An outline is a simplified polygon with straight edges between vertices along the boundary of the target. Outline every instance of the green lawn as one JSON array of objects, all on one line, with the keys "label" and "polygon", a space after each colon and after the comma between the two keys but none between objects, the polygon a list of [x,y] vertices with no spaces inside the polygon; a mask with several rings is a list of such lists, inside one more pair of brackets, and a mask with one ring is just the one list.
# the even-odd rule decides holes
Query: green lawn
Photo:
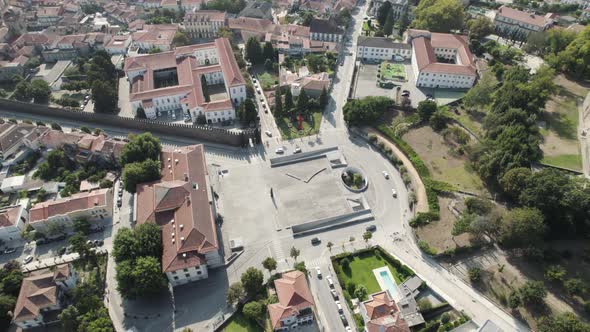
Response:
[{"label": "green lawn", "polygon": [[380,68],[381,78],[388,80],[393,80],[406,81],[406,74],[404,66],[401,64],[390,63],[386,62],[382,62]]},{"label": "green lawn", "polygon": [[549,156],[543,158],[542,162],[547,164],[571,169],[576,170],[582,170],[582,162],[581,155],[577,154],[573,155],[569,154],[563,154],[565,155]]},{"label": "green lawn", "polygon": [[322,114],[321,112],[314,112],[312,116],[313,120],[311,124],[306,121],[303,122],[303,130],[298,132],[297,127],[297,122],[291,122],[288,117],[284,117],[276,120],[283,139],[287,139],[288,140],[301,137],[310,136],[318,133],[321,124]]},{"label": "green lawn", "polygon": [[338,276],[341,285],[344,287],[351,281],[356,285],[364,285],[367,289],[369,294],[381,291],[381,289],[373,273],[373,269],[379,268],[387,265],[389,268],[397,284],[400,283],[408,277],[404,274],[400,273],[396,268],[382,257],[376,255],[371,251],[355,255],[351,261],[348,269],[344,269],[338,264],[334,266],[334,268]]},{"label": "green lawn", "polygon": [[272,87],[278,83],[278,78],[276,75],[266,72],[265,73],[258,75],[258,80],[259,79],[263,89],[268,90],[272,89]]},{"label": "green lawn", "polygon": [[569,139],[577,139],[576,135],[579,119],[577,106],[575,97],[571,96],[566,96],[564,99],[556,100],[551,110],[553,112],[546,112],[543,118],[547,123],[547,129],[556,133],[560,138]]},{"label": "green lawn", "polygon": [[366,20],[363,23],[362,27],[362,31],[366,32],[371,30],[370,29],[370,28]]},{"label": "green lawn", "polygon": [[231,318],[231,322],[222,330],[225,332],[255,332],[264,331],[262,327],[243,316],[242,312],[238,312]]}]

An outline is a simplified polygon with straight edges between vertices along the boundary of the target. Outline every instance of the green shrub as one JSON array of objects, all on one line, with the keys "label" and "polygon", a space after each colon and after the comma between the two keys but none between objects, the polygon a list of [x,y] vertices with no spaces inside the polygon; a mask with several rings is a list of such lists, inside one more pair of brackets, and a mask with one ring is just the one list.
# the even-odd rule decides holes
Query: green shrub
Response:
[{"label": "green shrub", "polygon": [[421,239],[418,243],[419,248],[425,253],[432,256],[436,255],[437,253],[436,249],[430,247],[428,243],[422,240]]}]

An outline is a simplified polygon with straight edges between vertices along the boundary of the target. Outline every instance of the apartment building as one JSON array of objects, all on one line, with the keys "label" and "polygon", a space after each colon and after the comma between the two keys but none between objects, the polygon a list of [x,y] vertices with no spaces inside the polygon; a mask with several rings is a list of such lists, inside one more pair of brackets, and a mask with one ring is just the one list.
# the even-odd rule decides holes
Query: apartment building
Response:
[{"label": "apartment building", "polygon": [[21,232],[25,230],[29,215],[27,210],[28,200],[20,200],[17,205],[4,207],[0,209],[0,239],[3,243],[7,243],[11,241],[21,239]]},{"label": "apartment building", "polygon": [[364,61],[388,61],[398,59],[400,58],[407,59],[411,58],[412,54],[412,48],[410,44],[404,43],[398,43],[391,39],[383,37],[377,37],[359,36],[357,39],[357,58],[361,59]]},{"label": "apartment building", "polygon": [[[224,38],[217,38],[215,42],[178,47],[173,51],[150,55],[145,55],[127,58],[125,62],[125,71],[131,86],[130,102],[135,113],[141,107],[148,118],[153,119],[158,117],[160,113],[181,109],[185,114],[189,114],[194,122],[200,116],[205,116],[207,123],[217,123],[235,119],[235,108],[246,99],[246,90],[245,83],[236,61],[229,41]],[[203,84],[207,84],[207,91],[216,90],[215,98],[204,94]]]},{"label": "apartment building", "polygon": [[274,331],[287,331],[295,328],[299,325],[314,320],[314,316],[313,312],[314,302],[312,295],[307,282],[306,276],[303,272],[295,270],[289,272],[283,273],[281,278],[274,281],[276,291],[278,299],[278,303],[267,305],[272,327]]},{"label": "apartment building", "polygon": [[314,40],[330,42],[334,42],[338,43],[341,42],[344,34],[344,30],[337,25],[333,20],[328,20],[313,18],[310,23],[310,29],[311,39]]},{"label": "apartment building", "polygon": [[36,327],[41,327],[53,323],[59,322],[57,315],[67,304],[66,294],[75,287],[79,276],[71,264],[65,264],[63,265],[58,265],[55,270],[51,272],[39,273],[35,272],[31,275],[23,279],[20,290],[13,314],[13,323],[22,329],[28,329]]},{"label": "apartment building", "polygon": [[105,46],[110,40],[111,36],[106,34],[93,32],[93,33],[70,35],[66,35],[58,38],[52,44],[42,51],[42,56],[46,62],[54,62],[62,60],[71,60],[80,56],[88,56],[92,51],[103,50]]},{"label": "apartment building", "polygon": [[68,228],[72,227],[74,219],[86,219],[95,227],[103,226],[112,219],[113,201],[113,194],[112,189],[105,188],[99,190],[74,194],[68,197],[48,201],[35,204],[29,212],[30,225],[37,231],[41,233],[46,233],[50,224],[55,223],[61,224]]},{"label": "apartment building", "polygon": [[412,66],[416,79],[416,86],[420,87],[470,89],[474,84],[477,76],[476,68],[473,56],[469,49],[466,36],[462,35],[439,33],[435,33],[423,30],[409,30],[407,40],[412,46]]},{"label": "apartment building", "polygon": [[524,39],[529,33],[543,31],[553,24],[553,20],[551,18],[554,14],[549,13],[544,16],[522,11],[505,6],[502,6],[497,10],[494,22],[496,30],[501,34],[506,35],[514,34],[519,35]]},{"label": "apartment building", "polygon": [[149,25],[143,25],[142,30],[132,33],[132,45],[140,50],[140,51],[147,52],[152,49],[158,49],[162,51],[167,51],[171,50],[174,37],[179,28],[177,24],[163,24]]},{"label": "apartment building", "polygon": [[133,215],[137,224],[150,223],[156,223],[161,226],[163,247],[162,262],[162,268],[172,286],[176,286],[208,277],[208,269],[224,265],[223,258],[220,254],[215,220],[216,214],[216,204],[209,180],[203,145],[193,145],[170,150],[164,150],[161,155],[162,167],[162,178],[155,182],[139,184],[135,195]]},{"label": "apartment building", "polygon": [[184,19],[184,25],[187,33],[193,38],[215,38],[219,29],[220,28],[226,25],[226,14],[227,13],[215,10],[196,10],[198,11],[186,12]]}]

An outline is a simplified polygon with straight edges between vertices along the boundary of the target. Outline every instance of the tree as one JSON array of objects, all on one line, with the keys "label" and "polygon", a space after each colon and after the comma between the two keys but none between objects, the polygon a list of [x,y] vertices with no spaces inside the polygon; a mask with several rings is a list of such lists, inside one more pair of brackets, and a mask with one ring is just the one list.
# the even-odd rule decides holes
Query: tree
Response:
[{"label": "tree", "polygon": [[76,233],[81,233],[85,235],[86,235],[90,234],[91,226],[88,220],[84,218],[79,218],[74,220],[73,224],[73,228]]},{"label": "tree", "polygon": [[306,92],[305,93],[305,89],[301,89],[300,95],[298,96],[297,101],[297,108],[298,112],[303,113],[307,113],[309,101],[309,99]]},{"label": "tree", "polygon": [[204,125],[207,123],[206,116],[204,114],[200,114],[197,116],[196,123],[200,125]]},{"label": "tree", "polygon": [[30,88],[30,92],[31,96],[34,100],[35,103],[47,103],[51,94],[51,88],[47,82],[41,79],[35,79],[31,81]]},{"label": "tree", "polygon": [[206,102],[210,102],[210,96],[209,94],[207,80],[205,75],[201,75],[200,79],[201,81],[201,87],[204,98]]},{"label": "tree", "polygon": [[363,238],[366,243],[368,243],[368,242],[372,237],[372,232],[368,231],[367,231],[363,233]]},{"label": "tree", "polygon": [[354,296],[361,301],[365,300],[367,296],[368,292],[366,287],[365,286],[361,284],[362,285],[357,285],[354,292]]},{"label": "tree", "polygon": [[273,63],[276,61],[275,51],[273,46],[272,43],[267,41],[268,42],[265,42],[262,52],[263,58],[267,60],[270,60],[272,64]]},{"label": "tree", "polygon": [[173,39],[172,44],[176,47],[190,45],[190,40],[187,35],[183,32],[179,31],[177,31]]},{"label": "tree", "polygon": [[249,98],[246,98],[244,102],[240,105],[241,110],[240,113],[240,117],[242,121],[244,124],[248,124],[253,122],[256,121],[257,115],[257,111],[256,106],[253,100]]},{"label": "tree", "polygon": [[262,62],[263,58],[262,50],[259,42],[257,38],[255,37],[250,37],[247,41],[245,48],[245,58],[253,64],[258,64]]},{"label": "tree", "polygon": [[517,292],[513,292],[509,295],[508,302],[508,306],[513,309],[515,309],[521,305],[521,299],[518,293]]},{"label": "tree", "polygon": [[546,59],[551,65],[552,67],[564,72],[578,79],[590,76],[590,26],[587,26],[582,32],[578,33],[575,39],[569,43],[567,47],[556,55],[551,55]]},{"label": "tree", "polygon": [[282,97],[280,85],[276,85],[278,86],[275,89],[275,103],[274,112],[275,116],[281,116],[283,113]]},{"label": "tree", "polygon": [[287,88],[285,92],[285,96],[284,100],[285,104],[285,110],[286,112],[290,112],[292,110],[293,106],[293,97],[290,88]]},{"label": "tree", "polygon": [[157,257],[157,258],[161,257],[162,253],[162,232],[159,225],[152,223],[145,223],[138,226],[134,229],[135,237],[137,241],[137,250],[136,257],[145,256]]},{"label": "tree", "polygon": [[527,182],[532,175],[531,169],[524,167],[520,167],[518,168],[514,168],[508,171],[500,180],[500,184],[504,192],[514,200],[518,200],[519,195],[522,193],[527,186]]},{"label": "tree", "polygon": [[519,288],[519,291],[522,302],[526,305],[539,305],[544,303],[544,298],[548,295],[544,285],[542,281],[527,281],[524,285]]},{"label": "tree", "polygon": [[162,50],[158,47],[153,47],[149,49],[147,53],[150,54],[157,54],[162,52]]},{"label": "tree", "polygon": [[76,234],[69,238],[69,243],[72,247],[73,251],[77,253],[82,257],[88,257],[92,253],[91,248],[91,247],[87,242],[87,237],[82,233],[76,233]]},{"label": "tree", "polygon": [[479,16],[473,19],[472,19],[467,22],[467,26],[469,31],[469,36],[471,40],[480,40],[485,37],[493,33],[494,33],[494,24],[488,17],[484,16]]},{"label": "tree", "polygon": [[59,321],[60,320],[62,327],[64,331],[77,331],[79,311],[74,305],[70,305],[62,311],[58,316]]},{"label": "tree", "polygon": [[389,16],[392,7],[390,2],[388,1],[384,1],[377,11],[377,20],[380,26],[384,26],[388,16]]},{"label": "tree", "polygon": [[555,282],[562,282],[566,274],[566,271],[564,267],[560,265],[552,265],[545,269],[544,276],[548,281]]},{"label": "tree", "polygon": [[160,165],[159,161],[148,159],[144,161],[132,163],[125,165],[122,176],[124,187],[125,190],[131,193],[135,193],[137,185],[145,182],[149,182],[157,180],[161,178],[160,169]]},{"label": "tree", "polygon": [[464,8],[460,1],[456,0],[422,0],[418,5],[414,12],[415,19],[412,23],[412,27],[419,29],[424,29],[433,32],[442,32],[447,33],[453,30],[457,30],[462,29],[464,17]]},{"label": "tree", "polygon": [[329,97],[327,91],[325,87],[323,87],[319,97],[319,103],[321,108],[323,109],[328,105],[328,101]]},{"label": "tree", "polygon": [[118,263],[116,269],[117,275],[118,289],[122,296],[127,299],[132,299],[140,297],[146,298],[158,294],[166,288],[166,282],[161,271],[161,266],[158,258],[148,256],[146,257],[140,257],[135,260],[128,260]]},{"label": "tree", "polygon": [[136,118],[142,119],[146,119],[147,117],[144,109],[141,106],[136,109]]},{"label": "tree", "polygon": [[65,233],[65,224],[58,222],[48,222],[46,228],[46,234],[50,237],[54,237]]},{"label": "tree", "polygon": [[245,304],[242,310],[243,314],[248,318],[252,320],[256,321],[260,320],[264,318],[265,308],[265,306],[261,303],[257,301],[253,301]]},{"label": "tree", "polygon": [[424,100],[426,101],[421,101],[418,105],[417,111],[422,121],[428,121],[434,112],[436,112],[437,108],[436,102],[429,100]]},{"label": "tree", "polygon": [[290,250],[290,257],[292,257],[296,262],[297,260],[297,258],[300,254],[300,250],[293,246]]},{"label": "tree", "polygon": [[544,216],[538,209],[532,208],[516,208],[508,212],[502,217],[500,229],[500,242],[507,247],[518,248],[524,248],[538,244],[541,241],[545,234]]},{"label": "tree", "polygon": [[481,272],[480,268],[474,267],[468,269],[468,274],[469,280],[473,283],[478,282],[481,278]]},{"label": "tree", "polygon": [[476,218],[476,215],[469,213],[465,213],[454,222],[453,227],[451,233],[453,236],[457,236],[471,231],[471,225]]},{"label": "tree", "polygon": [[565,312],[565,313],[547,316],[540,319],[538,325],[538,332],[586,332],[590,331],[590,325],[579,320],[579,318],[573,313],[569,312]]},{"label": "tree", "polygon": [[567,279],[564,283],[564,289],[565,287],[567,293],[571,296],[576,295],[581,297],[585,296],[588,290],[588,285],[580,278],[570,278],[572,279]]},{"label": "tree", "polygon": [[331,252],[331,250],[334,244],[330,241],[327,243],[327,246],[330,252]]},{"label": "tree", "polygon": [[240,302],[241,301],[245,298],[245,291],[243,285],[239,282],[234,282],[236,283],[231,284],[227,292],[226,297],[228,304],[233,305]]},{"label": "tree", "polygon": [[118,92],[115,85],[108,81],[102,81],[98,80],[93,82],[92,87],[92,99],[94,103],[94,108],[95,112],[102,113],[116,113],[118,110]]},{"label": "tree", "polygon": [[32,69],[37,68],[41,63],[41,62],[38,57],[30,57],[26,62],[24,66],[27,68]]},{"label": "tree", "polygon": [[498,81],[492,71],[488,71],[490,70],[484,72],[478,83],[467,92],[463,98],[463,104],[466,108],[471,109],[488,105],[492,102],[492,96],[496,89],[498,85]]},{"label": "tree", "polygon": [[62,127],[58,124],[54,122],[53,121],[50,125],[51,129],[55,130],[62,131]]},{"label": "tree", "polygon": [[466,198],[464,202],[468,212],[478,215],[485,215],[491,212],[494,206],[489,200],[481,198],[475,197]]},{"label": "tree", "polygon": [[393,9],[391,9],[387,16],[385,23],[383,26],[383,31],[384,35],[388,36],[392,34],[394,22],[395,22],[395,18],[394,14]]},{"label": "tree", "polygon": [[12,317],[7,314],[10,312],[15,309],[16,299],[12,296],[0,294],[0,328],[7,331],[11,323]]},{"label": "tree", "polygon": [[429,125],[431,126],[433,130],[438,131],[442,130],[442,129],[446,128],[449,118],[444,110],[440,109],[439,109],[432,114],[429,120]]},{"label": "tree", "polygon": [[135,259],[137,256],[138,249],[138,244],[133,230],[128,228],[121,228],[115,236],[113,243],[113,247],[112,254],[115,259],[118,263],[123,261]]},{"label": "tree", "polygon": [[249,267],[241,276],[241,282],[246,293],[248,297],[252,297],[259,293],[263,290],[263,279],[264,281],[263,272],[253,267]]},{"label": "tree", "polygon": [[308,271],[307,271],[306,267],[305,262],[301,261],[302,262],[296,262],[293,266],[294,269],[304,273],[307,274]]},{"label": "tree", "polygon": [[263,267],[269,271],[270,274],[274,269],[275,271],[277,267],[277,263],[275,259],[271,257],[267,257],[262,263]]},{"label": "tree", "polygon": [[162,148],[159,139],[154,137],[150,132],[139,134],[129,134],[128,138],[129,142],[123,147],[120,158],[120,164],[124,166],[129,163],[140,162],[147,160],[145,159],[159,160]]},{"label": "tree", "polygon": [[392,100],[386,97],[378,97],[371,96],[360,99],[354,99],[347,102],[343,108],[344,119],[349,126],[354,125],[371,124],[377,120],[388,108],[392,104]]},{"label": "tree", "polygon": [[264,69],[265,67],[266,71],[271,72],[273,71],[273,64],[272,60],[268,59],[267,58],[264,62]]}]

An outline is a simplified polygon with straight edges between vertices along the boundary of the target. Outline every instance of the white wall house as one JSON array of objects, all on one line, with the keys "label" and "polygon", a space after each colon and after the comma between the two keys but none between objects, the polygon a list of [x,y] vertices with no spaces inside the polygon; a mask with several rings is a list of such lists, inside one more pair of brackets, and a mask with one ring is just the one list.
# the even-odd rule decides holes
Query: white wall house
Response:
[{"label": "white wall house", "polygon": [[364,61],[373,61],[377,60],[384,61],[396,60],[396,56],[405,59],[410,59],[412,55],[411,45],[406,43],[398,43],[389,38],[381,37],[371,37],[359,36],[357,42],[357,58],[361,59]]},{"label": "white wall house", "polygon": [[533,32],[539,32],[545,30],[553,24],[553,20],[551,18],[553,14],[549,13],[544,16],[533,13],[525,12],[505,6],[502,6],[497,10],[494,22],[496,29],[499,33],[505,34],[516,33],[520,34],[524,37]]},{"label": "white wall house", "polygon": [[21,232],[25,230],[29,215],[27,208],[28,204],[28,199],[24,200],[20,200],[18,205],[8,206],[0,209],[0,240],[5,243],[15,240],[21,239]]}]

